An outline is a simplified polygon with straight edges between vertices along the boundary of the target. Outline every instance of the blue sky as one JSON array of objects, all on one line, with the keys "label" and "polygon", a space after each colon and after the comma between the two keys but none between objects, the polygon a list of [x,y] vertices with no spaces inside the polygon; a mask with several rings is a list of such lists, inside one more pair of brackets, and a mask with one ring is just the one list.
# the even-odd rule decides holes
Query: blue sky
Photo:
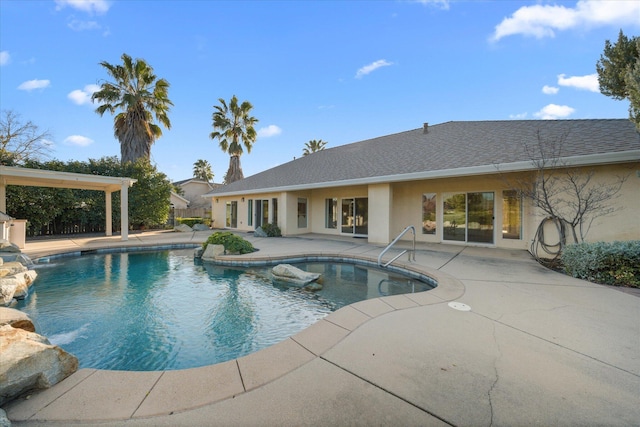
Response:
[{"label": "blue sky", "polygon": [[640,2],[634,0],[522,1],[211,1],[1,0],[0,5],[0,109],[13,111],[51,134],[52,157],[61,160],[83,160],[121,153],[112,130],[113,116],[98,116],[89,96],[107,75],[98,62],[120,63],[122,53],[148,61],[158,77],[170,81],[169,97],[174,105],[169,114],[172,125],[152,147],[152,162],[172,180],[190,178],[195,160],[206,159],[212,164],[216,183],[221,181],[228,166],[228,158],[210,138],[213,108],[219,98],[230,99],[232,95],[252,103],[260,134],[250,154],[245,153],[240,160],[246,177],[301,156],[306,141],[322,138],[331,147],[421,127],[424,122],[432,124],[463,120],[628,118],[628,103],[603,96],[598,90],[595,66],[607,39],[615,41],[621,28],[628,37],[640,34]]}]

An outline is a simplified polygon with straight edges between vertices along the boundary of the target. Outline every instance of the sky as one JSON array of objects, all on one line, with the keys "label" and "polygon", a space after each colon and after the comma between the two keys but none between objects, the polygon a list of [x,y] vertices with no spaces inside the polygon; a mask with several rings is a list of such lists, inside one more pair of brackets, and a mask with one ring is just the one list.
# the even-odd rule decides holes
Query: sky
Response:
[{"label": "sky", "polygon": [[120,156],[120,145],[113,135],[113,115],[98,116],[90,96],[109,77],[100,63],[121,64],[122,53],[147,61],[157,76],[170,82],[169,97],[174,105],[169,112],[170,126],[151,148],[151,162],[172,181],[192,178],[194,163],[201,158],[211,163],[215,182],[222,182],[230,159],[211,138],[213,106],[234,96],[253,103],[252,115],[257,118],[258,137],[250,153],[245,152],[240,161],[246,177],[300,157],[308,140],[325,140],[328,148],[448,121],[628,118],[628,102],[611,99],[599,93],[596,70],[606,39],[615,42],[621,29],[628,37],[640,35],[640,0],[527,1],[385,0],[359,1],[59,0],[1,0],[0,5],[0,108],[18,114],[22,123],[29,121],[50,134],[51,158],[65,161]]}]

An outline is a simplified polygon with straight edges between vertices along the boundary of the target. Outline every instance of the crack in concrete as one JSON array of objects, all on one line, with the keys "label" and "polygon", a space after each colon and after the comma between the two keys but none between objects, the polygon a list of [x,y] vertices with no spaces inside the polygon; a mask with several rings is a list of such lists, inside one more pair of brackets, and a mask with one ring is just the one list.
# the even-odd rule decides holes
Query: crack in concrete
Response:
[{"label": "crack in concrete", "polygon": [[490,411],[490,421],[489,426],[493,426],[494,420],[494,410],[493,403],[491,395],[499,380],[499,376],[498,369],[497,365],[502,356],[502,352],[500,351],[500,347],[496,333],[496,325],[492,321],[493,337],[495,346],[498,353],[497,357],[495,358],[493,366],[494,370],[495,378],[491,386],[487,392],[488,399]]}]

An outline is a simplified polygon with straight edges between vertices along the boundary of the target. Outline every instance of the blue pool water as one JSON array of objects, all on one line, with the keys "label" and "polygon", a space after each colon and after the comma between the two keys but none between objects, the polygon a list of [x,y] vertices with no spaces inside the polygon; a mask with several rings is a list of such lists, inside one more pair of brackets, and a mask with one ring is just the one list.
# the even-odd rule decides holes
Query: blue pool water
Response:
[{"label": "blue pool water", "polygon": [[30,295],[16,307],[29,315],[36,325],[37,332],[48,337],[50,341],[77,356],[83,368],[144,371],[181,369],[207,365],[234,359],[277,343],[297,333],[339,308],[367,298],[428,290],[431,286],[422,282],[359,265],[336,263],[307,263],[294,265],[305,270],[322,273],[323,289],[313,292],[296,287],[274,283],[269,275],[272,267],[242,268],[223,267],[194,261],[192,249],[170,251],[117,253],[54,259],[51,263],[37,266],[38,277]]}]

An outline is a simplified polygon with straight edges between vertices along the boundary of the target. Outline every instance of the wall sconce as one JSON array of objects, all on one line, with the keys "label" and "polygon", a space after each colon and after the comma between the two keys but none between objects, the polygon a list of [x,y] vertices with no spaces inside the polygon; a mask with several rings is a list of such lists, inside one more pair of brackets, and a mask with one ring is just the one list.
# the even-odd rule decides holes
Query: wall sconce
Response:
[{"label": "wall sconce", "polygon": [[242,201],[244,204],[245,199],[243,196],[241,199],[241,203]]},{"label": "wall sconce", "polygon": [[217,197],[215,201],[217,202],[215,203],[219,203],[219,199]]}]

